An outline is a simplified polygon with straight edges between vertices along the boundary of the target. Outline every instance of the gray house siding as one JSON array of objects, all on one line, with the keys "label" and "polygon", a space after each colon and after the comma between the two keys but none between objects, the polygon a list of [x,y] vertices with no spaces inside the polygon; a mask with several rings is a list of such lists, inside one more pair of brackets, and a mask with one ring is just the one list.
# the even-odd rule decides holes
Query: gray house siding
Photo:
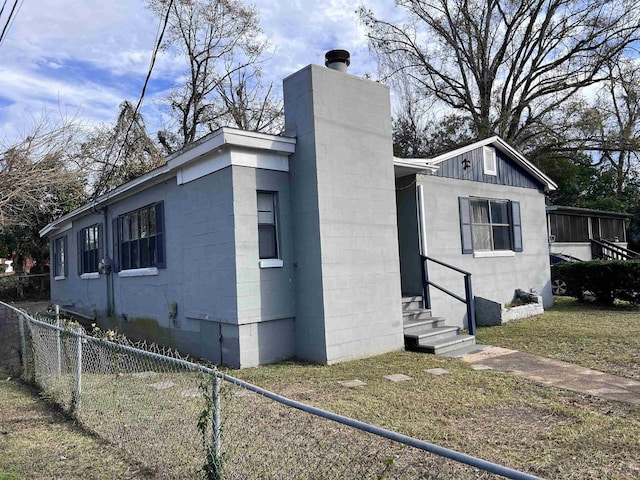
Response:
[{"label": "gray house siding", "polygon": [[[255,366],[295,356],[295,301],[294,256],[292,241],[289,181],[289,173],[233,166],[233,206],[235,225],[235,264],[237,288],[237,304],[241,366]],[[257,200],[257,191],[276,192],[277,210],[278,257],[283,261],[283,267],[259,268]]]},{"label": "gray house siding", "polygon": [[[504,304],[512,300],[515,289],[520,288],[526,290],[533,289],[543,296],[544,306],[550,306],[552,302],[544,199],[544,195],[533,189],[497,185],[438,177],[418,175],[418,184],[424,185],[427,202],[426,208],[427,246],[429,256],[461,268],[472,273],[473,295],[490,299]],[[523,249],[512,256],[480,258],[470,254],[461,254],[460,219],[458,201],[460,196],[520,201],[521,213]],[[454,324],[466,327],[465,305],[432,288],[432,311],[439,316],[444,316]],[[464,287],[462,275],[430,263],[429,271],[431,280],[464,297]]]},{"label": "gray house siding", "polygon": [[56,239],[66,237],[67,252],[65,252],[66,272],[65,278],[56,280],[53,266],[51,270],[51,298],[53,303],[73,308],[77,312],[87,317],[92,318],[107,311],[106,277],[101,275],[96,279],[82,279],[78,270],[78,245],[77,241],[78,233],[84,228],[97,224],[103,224],[103,215],[94,214],[83,218],[73,224],[71,228],[52,238],[50,243],[51,249],[50,258],[54,259],[53,244]]},{"label": "gray house siding", "polygon": [[[232,188],[232,173],[230,167],[183,185],[176,185],[175,177],[138,193],[109,207],[110,217],[114,218],[133,210],[163,200],[164,211],[166,268],[159,268],[156,276],[122,277],[117,273],[113,274],[115,307],[119,329],[128,335],[160,342],[215,361],[221,358],[236,359],[239,354],[236,327],[228,328],[227,324],[237,324],[237,309],[235,279]],[[169,305],[173,302],[177,303],[177,315],[175,319],[169,319]]]},{"label": "gray house siding", "polygon": [[313,361],[330,363],[403,348],[398,247],[396,224],[394,176],[392,158],[389,93],[385,86],[328,69],[311,65],[284,80],[285,116],[287,131],[297,136],[296,152],[291,157],[292,206],[297,267],[296,274],[296,327],[298,355]]},{"label": "gray house siding", "polygon": [[[528,174],[518,165],[512,161],[502,152],[496,149],[496,153],[497,175],[485,175],[483,167],[483,148],[481,147],[451,158],[439,164],[439,169],[435,172],[435,176],[494,184],[527,188],[542,191],[542,186]],[[469,168],[463,168],[463,160],[470,160]]]}]

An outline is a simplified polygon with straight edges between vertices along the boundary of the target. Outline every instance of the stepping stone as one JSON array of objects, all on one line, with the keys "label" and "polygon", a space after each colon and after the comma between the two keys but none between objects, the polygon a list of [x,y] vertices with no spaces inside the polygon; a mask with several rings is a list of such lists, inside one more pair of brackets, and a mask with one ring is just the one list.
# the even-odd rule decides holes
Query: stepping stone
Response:
[{"label": "stepping stone", "polygon": [[429,373],[435,375],[442,375],[450,373],[445,369],[441,368],[433,368],[435,369],[431,369],[423,370],[427,373]]},{"label": "stepping stone", "polygon": [[493,370],[493,368],[487,365],[480,364],[476,364],[471,366],[471,368],[474,370]]},{"label": "stepping stone", "polygon": [[181,394],[182,397],[200,397],[203,393],[201,389],[199,388],[193,388],[191,389],[182,391]]},{"label": "stepping stone", "polygon": [[172,381],[166,381],[162,382],[159,382],[151,385],[151,387],[152,387],[158,390],[161,390],[170,388],[175,385]]},{"label": "stepping stone", "polygon": [[145,371],[143,372],[135,373],[132,375],[133,377],[143,379],[153,377],[157,375],[157,373],[152,371]]},{"label": "stepping stone", "polygon": [[355,387],[362,386],[366,385],[366,383],[357,379],[352,379],[354,380],[339,381],[337,382],[341,385],[345,387]]},{"label": "stepping stone", "polygon": [[398,382],[412,380],[412,379],[413,378],[403,374],[391,374],[393,375],[388,375],[383,378],[385,378],[393,382]]}]

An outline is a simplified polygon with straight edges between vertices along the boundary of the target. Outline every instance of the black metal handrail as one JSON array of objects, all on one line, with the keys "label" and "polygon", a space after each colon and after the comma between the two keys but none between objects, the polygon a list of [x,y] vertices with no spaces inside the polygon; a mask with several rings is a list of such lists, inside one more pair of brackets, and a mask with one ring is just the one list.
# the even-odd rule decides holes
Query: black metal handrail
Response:
[{"label": "black metal handrail", "polygon": [[631,260],[640,258],[640,254],[631,250],[620,246],[610,241],[600,238],[602,239],[591,239],[592,258],[595,258],[609,260]]},{"label": "black metal handrail", "polygon": [[[471,335],[475,335],[476,331],[475,308],[473,293],[472,292],[471,273],[454,266],[428,256],[421,255],[422,269],[423,297],[423,301],[426,309],[431,309],[431,300],[429,287],[432,286],[461,302],[466,304],[468,325],[468,330]],[[428,260],[464,275],[465,293],[464,298],[433,282],[429,279],[428,266]]]}]

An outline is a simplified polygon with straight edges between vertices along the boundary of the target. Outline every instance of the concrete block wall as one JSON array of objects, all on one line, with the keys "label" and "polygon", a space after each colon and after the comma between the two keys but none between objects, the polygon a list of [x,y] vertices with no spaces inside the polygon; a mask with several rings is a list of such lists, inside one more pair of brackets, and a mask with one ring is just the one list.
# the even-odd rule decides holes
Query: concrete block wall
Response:
[{"label": "concrete block wall", "polygon": [[[418,175],[418,184],[424,185],[428,255],[472,273],[473,294],[503,304],[512,300],[515,290],[519,288],[527,291],[533,289],[542,296],[545,307],[552,305],[544,193],[534,189],[504,186],[425,175]],[[517,252],[514,256],[481,258],[461,253],[458,196],[513,200],[520,201],[523,244],[523,252]],[[432,310],[435,315],[446,317],[450,325],[466,326],[466,306],[436,289],[432,289]],[[429,262],[429,271],[431,280],[464,297],[463,276]]]},{"label": "concrete block wall", "polygon": [[326,68],[311,65],[284,80],[286,130],[297,136],[296,153],[291,157],[290,168],[292,198],[293,234],[296,252],[296,321],[297,355],[313,361],[331,363],[403,348],[399,262],[395,202],[395,183],[393,170],[389,91],[385,86]]},{"label": "concrete block wall", "polygon": [[[235,258],[240,354],[240,366],[249,367],[285,359],[295,355],[295,305],[294,256],[292,240],[291,205],[288,172],[233,166],[233,209],[235,228]],[[279,259],[283,262],[281,267],[259,268],[257,201],[257,191],[275,192],[277,199],[277,226]]]}]

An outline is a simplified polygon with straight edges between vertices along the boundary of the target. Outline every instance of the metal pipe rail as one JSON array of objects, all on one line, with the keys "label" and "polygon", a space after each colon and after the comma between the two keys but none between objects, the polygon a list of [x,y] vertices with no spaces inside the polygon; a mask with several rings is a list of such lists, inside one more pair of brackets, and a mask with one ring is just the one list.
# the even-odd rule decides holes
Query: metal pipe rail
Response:
[{"label": "metal pipe rail", "polygon": [[[443,292],[466,305],[469,335],[475,335],[476,331],[475,304],[472,290],[471,273],[459,268],[428,256],[421,255],[422,264],[421,268],[423,287],[423,299],[425,308],[431,309],[431,297],[429,287],[432,286]],[[464,298],[437,284],[429,279],[428,260],[464,275],[465,296]]]}]

